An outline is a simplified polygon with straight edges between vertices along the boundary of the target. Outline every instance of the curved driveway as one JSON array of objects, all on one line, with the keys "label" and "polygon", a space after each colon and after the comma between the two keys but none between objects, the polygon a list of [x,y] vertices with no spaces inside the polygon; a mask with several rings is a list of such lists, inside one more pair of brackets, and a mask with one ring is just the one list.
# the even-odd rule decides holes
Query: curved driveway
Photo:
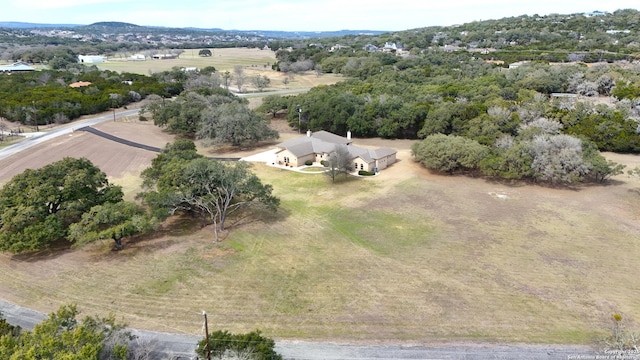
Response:
[{"label": "curved driveway", "polygon": [[[114,119],[113,113],[88,119],[75,121],[71,123],[52,130],[47,132],[44,132],[26,139],[10,146],[0,149],[0,160],[44,142],[63,135],[69,134],[83,127],[91,126],[96,124]],[[115,113],[115,117],[118,118],[124,117],[138,113],[139,109],[130,109]]]}]

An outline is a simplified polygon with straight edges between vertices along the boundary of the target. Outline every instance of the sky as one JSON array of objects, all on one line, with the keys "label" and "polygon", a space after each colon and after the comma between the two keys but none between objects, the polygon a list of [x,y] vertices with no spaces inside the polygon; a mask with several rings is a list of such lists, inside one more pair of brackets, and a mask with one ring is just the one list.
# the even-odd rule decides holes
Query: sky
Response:
[{"label": "sky", "polygon": [[287,0],[68,0],[4,0],[0,21],[11,21],[54,24],[76,24],[85,25],[102,21],[116,21],[148,26],[216,28],[231,30],[329,31],[344,30],[373,30],[394,31],[440,25],[444,26],[476,21],[523,15],[536,15],[583,13],[597,10],[611,12],[620,9],[639,8],[637,0],[569,0],[536,0],[530,1],[506,0]]}]

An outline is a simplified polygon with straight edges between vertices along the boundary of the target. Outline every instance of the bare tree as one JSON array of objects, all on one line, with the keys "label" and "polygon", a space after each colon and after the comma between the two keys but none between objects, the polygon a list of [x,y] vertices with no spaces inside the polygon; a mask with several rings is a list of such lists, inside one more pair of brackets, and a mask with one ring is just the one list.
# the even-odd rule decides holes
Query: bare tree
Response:
[{"label": "bare tree", "polygon": [[328,159],[325,163],[325,167],[329,169],[324,173],[335,183],[337,175],[341,174],[345,175],[353,170],[353,157],[350,152],[347,145],[336,145],[333,152],[330,154]]},{"label": "bare tree", "polygon": [[267,76],[263,76],[257,75],[256,76],[251,78],[251,81],[254,86],[261,92],[270,84],[270,80]]},{"label": "bare tree", "polygon": [[234,75],[235,81],[237,88],[240,93],[242,92],[242,88],[244,84],[245,80],[245,76],[243,67],[240,65],[236,65],[234,68]]},{"label": "bare tree", "polygon": [[4,141],[4,136],[5,134],[8,130],[8,126],[4,121],[0,120],[0,141]]},{"label": "bare tree", "polygon": [[68,117],[63,113],[56,113],[55,115],[54,113],[53,119],[54,123],[59,124],[65,124],[69,122],[70,121]]},{"label": "bare tree", "polygon": [[222,77],[224,88],[228,90],[230,84],[231,74],[229,71],[225,71],[222,75]]}]

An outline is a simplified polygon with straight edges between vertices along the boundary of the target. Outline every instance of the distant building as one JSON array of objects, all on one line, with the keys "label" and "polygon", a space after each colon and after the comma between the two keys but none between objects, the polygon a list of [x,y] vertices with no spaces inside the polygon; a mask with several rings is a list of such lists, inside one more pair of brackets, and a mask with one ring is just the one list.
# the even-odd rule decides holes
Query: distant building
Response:
[{"label": "distant building", "polygon": [[24,62],[17,62],[10,65],[6,65],[0,66],[0,72],[3,73],[23,72],[28,71],[33,71],[36,69],[35,68]]},{"label": "distant building", "polygon": [[369,43],[364,46],[363,49],[370,52],[376,52],[380,49],[378,47],[374,45]]},{"label": "distant building", "polygon": [[94,55],[78,55],[78,61],[81,63],[101,63],[105,61],[105,57],[104,56]]},{"label": "distant building", "polygon": [[179,55],[177,54],[155,54],[151,57],[154,59],[158,60],[175,59],[179,57]]},{"label": "distant building", "polygon": [[402,46],[397,44],[394,42],[386,42],[382,49],[383,52],[395,52],[402,49]]},{"label": "distant building", "polygon": [[607,14],[606,12],[600,11],[591,11],[593,12],[588,12],[583,14],[588,17],[599,16],[603,16]]},{"label": "distant building", "polygon": [[88,86],[92,84],[91,82],[81,81],[77,81],[79,82],[76,82],[69,84],[69,87],[74,88],[84,87]]},{"label": "distant building", "polygon": [[514,69],[519,67],[527,63],[529,63],[529,61],[519,61],[517,62],[516,62],[509,64],[509,69]]},{"label": "distant building", "polygon": [[329,51],[332,52],[337,51],[342,49],[346,49],[349,47],[344,45],[339,44],[335,44],[337,45],[332,46]]},{"label": "distant building", "polygon": [[146,56],[142,54],[134,54],[129,57],[129,60],[134,61],[142,61],[146,60]]}]

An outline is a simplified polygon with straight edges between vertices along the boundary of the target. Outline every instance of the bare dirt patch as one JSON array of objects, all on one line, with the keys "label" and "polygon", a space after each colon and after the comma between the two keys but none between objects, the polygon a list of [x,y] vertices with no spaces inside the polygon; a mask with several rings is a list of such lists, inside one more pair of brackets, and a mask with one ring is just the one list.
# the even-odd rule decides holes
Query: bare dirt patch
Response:
[{"label": "bare dirt patch", "polygon": [[[0,160],[0,182],[4,182],[28,168],[34,169],[59,160],[65,157],[86,157],[108,175],[113,178],[119,178],[129,174],[138,174],[149,165],[151,161],[157,154],[150,151],[138,149],[117,143],[86,132],[76,131],[71,134],[59,137],[52,141],[37,146],[13,156]],[[152,123],[129,120],[125,122],[105,122],[94,127],[116,136],[132,141],[161,148],[173,140],[173,136],[166,133]]]}]

